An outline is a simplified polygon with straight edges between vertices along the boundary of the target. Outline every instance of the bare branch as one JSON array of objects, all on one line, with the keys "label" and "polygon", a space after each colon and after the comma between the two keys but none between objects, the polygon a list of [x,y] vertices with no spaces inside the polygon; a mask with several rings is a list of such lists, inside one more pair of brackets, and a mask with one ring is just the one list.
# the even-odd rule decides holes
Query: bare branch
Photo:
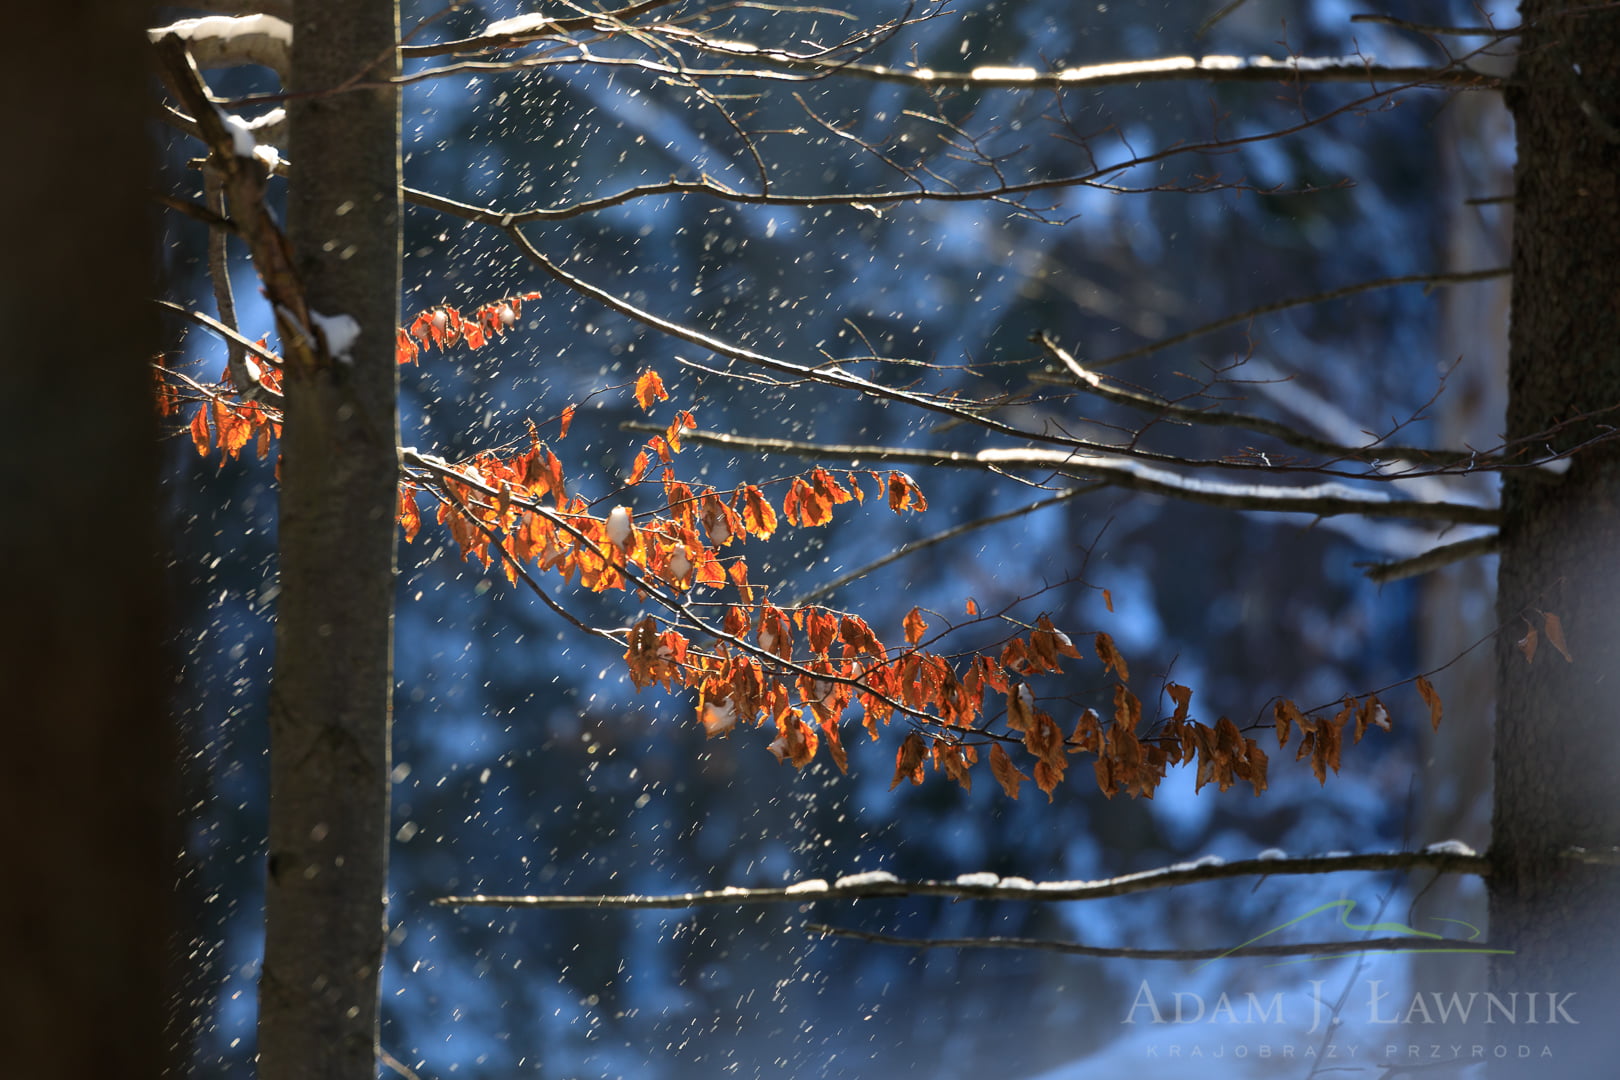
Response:
[{"label": "bare branch", "polygon": [[[250,340],[234,329],[202,313],[170,301],[158,300],[157,304],[223,337],[229,343],[245,349],[274,367],[280,368],[283,362],[281,357],[256,342]],[[264,388],[260,387],[260,393],[269,393]]]},{"label": "bare branch", "polygon": [[815,602],[870,574],[883,567],[938,544],[979,529],[1034,513],[1095,491],[1102,485],[1093,485],[1064,491],[1054,496],[1001,513],[974,519],[906,544],[888,554],[795,597],[791,602],[792,608]]},{"label": "bare branch", "polygon": [[[1249,945],[1233,949],[1156,949],[1092,946],[1057,940],[1008,937],[952,938],[915,938],[839,927],[818,923],[808,923],[803,928],[808,932],[881,944],[924,949],[935,948],[993,948],[1044,951],[1068,955],[1153,961],[1188,961],[1251,957],[1313,956],[1319,958],[1331,958],[1366,952],[1422,953],[1452,951],[1448,946],[1452,939],[1408,937],[1391,937],[1346,941],[1290,944]],[[1496,953],[1509,951],[1492,949],[1486,943],[1466,942],[1468,953]]]},{"label": "bare branch", "polygon": [[1366,462],[1397,460],[1435,466],[1464,466],[1470,471],[1496,464],[1496,460],[1472,453],[1374,443],[1356,448],[1310,435],[1281,422],[1254,415],[1178,405],[1149,395],[1109,385],[1044,332],[1038,332],[1030,338],[1067,370],[1077,388],[1111,402],[1149,411],[1167,419],[1206,426],[1243,428],[1301,449]]},{"label": "bare branch", "polygon": [[1386,15],[1361,13],[1350,15],[1351,23],[1368,23],[1385,25],[1423,35],[1455,37],[1487,37],[1499,39],[1516,36],[1522,33],[1522,27],[1497,28],[1490,26],[1469,26],[1425,24]]},{"label": "bare branch", "polygon": [[1096,881],[1036,882],[986,873],[964,875],[953,881],[926,880],[904,881],[882,872],[853,875],[829,883],[817,878],[787,886],[751,888],[731,886],[716,890],[658,895],[453,895],[434,899],[433,905],[457,907],[661,909],[926,896],[987,900],[1060,901],[1098,900],[1208,881],[1236,878],[1420,869],[1484,876],[1489,873],[1489,861],[1481,855],[1448,850],[1329,855],[1183,864]]},{"label": "bare branch", "polygon": [[1487,280],[1509,275],[1509,267],[1472,271],[1403,275],[1366,281],[1318,293],[1263,304],[1192,329],[1107,358],[1088,361],[1088,366],[1094,369],[1111,366],[1139,358],[1232,326],[1243,324],[1257,317],[1297,307],[1311,305],[1379,289],[1411,284],[1422,284],[1428,287],[1461,284]]},{"label": "bare branch", "polygon": [[1499,548],[1500,538],[1496,532],[1436,547],[1406,559],[1379,564],[1357,564],[1367,567],[1365,574],[1372,581],[1380,585],[1420,575],[1466,559],[1494,553]]},{"label": "bare branch", "polygon": [[538,40],[578,30],[593,29],[616,30],[623,21],[648,12],[674,4],[678,0],[644,0],[613,11],[558,18],[535,16],[521,29],[517,20],[506,20],[514,29],[498,33],[447,42],[419,45],[406,45],[399,50],[402,60],[447,55],[460,55],[484,53],[513,48]]}]

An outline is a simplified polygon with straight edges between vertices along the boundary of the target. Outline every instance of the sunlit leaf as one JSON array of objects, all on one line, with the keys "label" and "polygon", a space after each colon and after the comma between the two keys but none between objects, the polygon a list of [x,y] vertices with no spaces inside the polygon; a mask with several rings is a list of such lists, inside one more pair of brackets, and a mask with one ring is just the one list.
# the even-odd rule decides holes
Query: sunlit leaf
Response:
[{"label": "sunlit leaf", "polygon": [[640,408],[644,411],[649,410],[654,400],[667,400],[668,396],[661,378],[655,370],[649,368],[644,370],[638,378],[635,387],[635,398]]}]

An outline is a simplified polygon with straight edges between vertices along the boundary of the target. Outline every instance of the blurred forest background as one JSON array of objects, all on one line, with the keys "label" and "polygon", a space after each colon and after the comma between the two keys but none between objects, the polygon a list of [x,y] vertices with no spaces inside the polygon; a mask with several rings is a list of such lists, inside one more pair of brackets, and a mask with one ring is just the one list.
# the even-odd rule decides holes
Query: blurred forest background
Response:
[{"label": "blurred forest background", "polygon": [[[1259,1031],[1211,1024],[1179,1032],[1124,1022],[1145,978],[1157,992],[1277,993],[1301,1003],[1379,978],[1388,989],[1471,977],[1467,958],[1184,965],[1081,959],[1034,951],[910,950],[809,935],[806,921],[918,936],[1014,935],[1152,948],[1234,946],[1332,899],[1431,931],[1430,915],[1483,924],[1483,891],[1458,884],[1392,875],[1220,883],[1081,906],[912,900],[639,914],[431,908],[446,893],[607,893],[773,884],[875,870],[937,879],[981,870],[1039,880],[1106,877],[1197,857],[1411,848],[1453,837],[1483,848],[1488,817],[1488,681],[1468,657],[1436,678],[1449,722],[1431,736],[1415,694],[1396,697],[1394,733],[1375,733],[1325,786],[1278,753],[1268,793],[1193,791],[1192,776],[1174,772],[1153,801],[1105,800],[1082,768],[1047,802],[1032,791],[1010,803],[984,774],[969,793],[942,778],[889,791],[895,741],[851,743],[852,772],[780,767],[752,731],[708,742],[681,697],[632,690],[615,649],[581,637],[501,575],[463,562],[433,525],[400,553],[392,889],[382,1045],[425,1077],[1016,1077],[1309,1075],[1310,1010]],[[1083,360],[1102,359],[1257,305],[1382,277],[1505,266],[1507,207],[1482,200],[1509,192],[1512,135],[1497,95],[1409,91],[1281,140],[1250,143],[1201,164],[1259,190],[1118,194],[1088,187],[1055,192],[1047,224],[1000,205],[917,203],[871,212],[735,206],[700,197],[647,199],[534,229],[537,244],[597,284],[694,325],[801,358],[876,351],[931,362],[971,391],[1029,392],[1022,417],[1138,421],[1031,380],[1047,363],[1028,336],[1044,329]],[[1111,632],[1144,682],[1165,674],[1196,689],[1195,713],[1252,720],[1276,693],[1313,705],[1380,687],[1450,660],[1490,628],[1489,561],[1378,588],[1356,564],[1412,554],[1433,538],[1413,528],[1236,513],[1106,490],[973,532],[882,568],[829,598],[891,635],[911,605],[956,612],[970,595],[985,609],[1070,578],[1032,603],[1070,633]],[[167,484],[182,627],[186,823],[183,888],[195,938],[182,1009],[197,1076],[249,1075],[261,926],[267,758],[264,708],[275,600],[275,502],[266,463],[205,460],[173,438]],[[784,392],[679,366],[711,359],[546,282],[492,232],[411,207],[405,222],[405,313],[541,288],[516,331],[480,352],[431,353],[403,371],[402,442],[452,459],[523,436],[525,422],[657,367],[678,407],[694,407],[704,428],[847,443],[971,443],[972,433],[821,387]],[[1506,283],[1503,279],[1448,288],[1386,288],[1259,318],[1111,369],[1112,375],[1174,397],[1225,368],[1245,407],[1350,441],[1425,410],[1401,442],[1489,447],[1501,428]],[[579,67],[431,80],[405,88],[405,182],[476,206],[546,205],[671,176],[749,182],[736,135],[686,90],[631,71]],[[1222,3],[962,0],[872,58],[888,64],[1064,66],[1182,54],[1371,55],[1386,63],[1435,63],[1443,57],[1422,35],[1350,20],[1350,5],[1250,0],[1201,30]],[[1355,83],[1309,89],[1186,81],[1073,92],[951,91],[939,106],[1027,174],[1072,174],[1086,164],[1054,110],[1113,159],[1208,136],[1280,129],[1366,93]],[[952,524],[1030,504],[1049,493],[994,474],[916,470],[932,509],[902,518],[873,505],[752,552],[753,578],[789,598]],[[871,141],[913,124],[918,162],[972,181],[917,117],[913,90],[830,78],[731,104],[765,127],[804,124],[800,103]],[[589,496],[612,495],[638,449],[628,394],[591,398],[561,450]],[[872,157],[830,136],[768,143],[786,190],[887,188],[897,177]],[[800,462],[691,447],[681,465],[719,486],[797,472]],[[202,226],[174,221],[166,250],[170,298],[207,297]],[[736,7],[735,38],[786,41],[816,16]],[[482,1],[435,22],[421,41],[464,36],[520,7]],[[1479,22],[1479,8],[1435,0],[1398,12],[1425,23]],[[246,266],[235,283],[250,337],[272,329]],[[174,341],[212,379],[224,362],[218,343],[195,331]],[[1211,457],[1237,448],[1219,430],[1176,434],[1175,448]],[[568,598],[606,623],[625,625],[633,598]],[[272,88],[262,72],[211,73],[224,95]],[[1073,676],[1070,716],[1105,688],[1094,672]],[[841,5],[864,23],[897,15],[899,4],[863,0]],[[179,141],[166,164],[176,190],[192,188]],[[1189,1059],[1193,1044],[1230,1054],[1223,1065]],[[1259,1057],[1259,1044],[1294,1046],[1295,1060]],[[404,26],[438,9],[411,0]],[[1336,937],[1328,914],[1303,932]],[[1458,482],[1449,497],[1490,499]]]}]

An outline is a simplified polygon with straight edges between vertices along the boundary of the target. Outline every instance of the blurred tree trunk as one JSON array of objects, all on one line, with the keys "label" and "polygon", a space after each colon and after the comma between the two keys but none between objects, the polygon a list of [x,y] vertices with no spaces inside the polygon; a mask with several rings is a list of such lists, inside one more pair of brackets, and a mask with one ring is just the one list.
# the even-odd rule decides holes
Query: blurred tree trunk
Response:
[{"label": "blurred tree trunk", "polygon": [[280,573],[275,666],[270,695],[271,780],[265,962],[260,987],[259,1058],[261,1080],[359,1080],[375,1076],[379,978],[385,943],[392,626],[397,458],[395,334],[400,260],[398,93],[386,80],[396,73],[397,12],[394,0],[299,0],[294,9],[294,48],[290,79],[288,235],[311,309],[328,319],[351,317],[361,329],[346,358],[287,373],[279,510]]},{"label": "blurred tree trunk", "polygon": [[[1505,478],[1503,543],[1498,589],[1497,720],[1490,912],[1492,943],[1518,951],[1492,963],[1495,992],[1538,995],[1540,1026],[1528,1026],[1521,1014],[1511,1041],[1552,1045],[1555,1059],[1507,1060],[1502,1075],[1611,1075],[1620,1047],[1620,868],[1611,860],[1620,835],[1615,785],[1620,759],[1620,443],[1608,442],[1581,454],[1561,480],[1535,469],[1509,472]],[[1507,99],[1516,121],[1518,146],[1507,434],[1512,439],[1555,428],[1545,445],[1565,449],[1615,423],[1613,410],[1593,421],[1578,418],[1620,403],[1620,12],[1608,10],[1563,17],[1552,0],[1525,0],[1518,72]],[[1546,614],[1557,615],[1573,659],[1566,663],[1551,642]],[[1550,1026],[1548,994],[1555,994],[1580,1027]],[[1532,663],[1515,644],[1533,628],[1540,642]],[[1608,866],[1571,858],[1574,848],[1609,853]]]},{"label": "blurred tree trunk", "polygon": [[[8,331],[0,414],[7,525],[0,533],[0,651],[7,762],[0,807],[9,834],[0,909],[9,954],[0,969],[0,1007],[6,1015],[5,1075],[38,1078],[157,1077],[170,1060],[163,1027],[170,988],[164,962],[172,925],[176,755],[165,703],[167,623],[157,536],[159,455],[150,363],[158,348],[155,297],[156,214],[151,196],[152,150],[147,137],[145,5],[82,0],[51,11],[49,30],[18,12],[27,41],[0,69],[0,98],[9,102],[7,140],[16,153],[0,174],[0,205],[8,208],[7,253],[0,312]],[[71,73],[58,50],[38,44],[63,27],[73,27]]]}]

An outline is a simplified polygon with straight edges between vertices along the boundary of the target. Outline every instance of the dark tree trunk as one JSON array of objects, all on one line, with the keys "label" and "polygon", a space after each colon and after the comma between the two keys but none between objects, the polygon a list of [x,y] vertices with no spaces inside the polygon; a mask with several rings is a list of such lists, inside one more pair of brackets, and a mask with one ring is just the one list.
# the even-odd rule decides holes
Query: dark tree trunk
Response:
[{"label": "dark tree trunk", "polygon": [[[1612,858],[1620,839],[1620,474],[1620,443],[1610,442],[1582,452],[1561,479],[1538,469],[1508,473],[1505,483],[1503,540],[1499,584],[1498,697],[1490,915],[1492,943],[1517,951],[1493,962],[1493,989],[1500,999],[1518,993],[1519,1022],[1496,1031],[1493,1041],[1530,1045],[1535,1056],[1502,1064],[1502,1075],[1611,1076],[1620,1056],[1620,871]],[[1554,429],[1544,446],[1565,449],[1620,421],[1620,277],[1620,11],[1557,17],[1568,6],[1548,0],[1526,0],[1521,11],[1527,26],[1510,100],[1518,137],[1508,421],[1510,439]],[[1559,620],[1573,661],[1567,663],[1549,639],[1547,614]],[[1533,628],[1539,645],[1531,663],[1516,644]],[[1560,1002],[1574,1026],[1548,1007]],[[1533,993],[1536,1014],[1525,1022]]]},{"label": "dark tree trunk", "polygon": [[0,472],[6,507],[0,547],[0,714],[4,716],[5,761],[0,808],[8,836],[0,899],[7,954],[0,966],[0,1004],[7,1032],[0,1073],[18,1077],[155,1079],[170,1059],[163,1026],[171,982],[164,974],[171,924],[177,812],[172,795],[177,756],[165,705],[167,624],[157,541],[159,452],[150,363],[159,349],[155,305],[156,232],[146,98],[145,5],[95,0],[53,8],[49,29],[17,10],[18,33],[36,42],[72,26],[70,49],[16,48],[0,69],[0,100],[8,101],[6,139],[13,152],[0,174],[0,203],[8,212],[0,316],[7,334],[0,389]]},{"label": "dark tree trunk", "polygon": [[311,309],[328,319],[350,316],[361,329],[347,356],[287,373],[279,510],[280,574],[275,668],[271,689],[271,816],[266,906],[267,940],[260,990],[259,1059],[262,1080],[360,1080],[374,1075],[379,981],[385,938],[397,425],[394,349],[400,259],[398,96],[385,81],[396,72],[397,16],[394,0],[300,0],[295,6],[288,149],[293,168],[287,212],[289,239]]}]

